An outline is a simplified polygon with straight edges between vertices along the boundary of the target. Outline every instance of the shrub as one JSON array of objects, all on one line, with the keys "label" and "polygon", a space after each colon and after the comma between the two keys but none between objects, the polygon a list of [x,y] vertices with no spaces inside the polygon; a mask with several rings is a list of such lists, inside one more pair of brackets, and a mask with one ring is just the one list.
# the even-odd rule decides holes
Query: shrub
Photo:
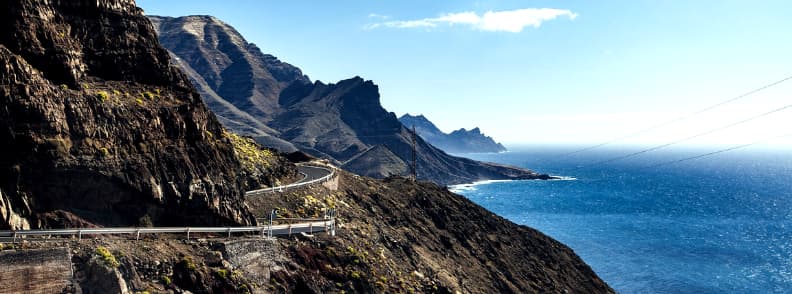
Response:
[{"label": "shrub", "polygon": [[260,149],[258,144],[253,139],[240,136],[234,133],[228,132],[224,130],[223,132],[223,136],[230,139],[235,152],[240,161],[247,170],[255,171],[258,168],[264,168],[269,166],[269,160],[273,158],[273,154],[270,150]]},{"label": "shrub", "polygon": [[109,94],[105,91],[101,91],[97,92],[97,95],[103,102],[108,100],[109,98]]},{"label": "shrub", "polygon": [[67,90],[69,89],[67,85],[65,84],[60,84],[59,86],[61,90]]},{"label": "shrub", "polygon": [[190,256],[184,256],[182,259],[182,263],[184,264],[187,269],[193,271],[197,269],[197,268],[195,264]]},{"label": "shrub", "polygon": [[151,100],[154,100],[155,96],[156,95],[148,91],[147,91],[142,94],[144,98]]},{"label": "shrub", "polygon": [[144,105],[144,103],[142,99],[140,98],[136,98],[136,102],[140,105],[142,105],[140,106]]},{"label": "shrub", "polygon": [[121,94],[122,93],[118,90],[113,90],[112,93],[116,96],[120,96]]},{"label": "shrub", "polygon": [[361,277],[360,273],[357,271],[352,271],[350,274],[350,278],[355,279],[360,279]]},{"label": "shrub", "polygon": [[108,266],[112,268],[116,268],[121,265],[120,264],[113,255],[106,247],[101,246],[97,247],[95,251],[102,259],[106,266]]},{"label": "shrub", "polygon": [[225,279],[228,275],[228,270],[224,269],[219,269],[215,271],[218,276]]},{"label": "shrub", "polygon": [[172,282],[171,278],[168,276],[165,275],[161,276],[161,281],[166,285],[170,285]]}]

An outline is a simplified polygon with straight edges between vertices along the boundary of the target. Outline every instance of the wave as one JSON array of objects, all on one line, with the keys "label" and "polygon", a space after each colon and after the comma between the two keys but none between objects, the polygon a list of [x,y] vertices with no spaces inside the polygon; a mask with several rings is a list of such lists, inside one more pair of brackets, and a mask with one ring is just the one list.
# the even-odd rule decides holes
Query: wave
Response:
[{"label": "wave", "polygon": [[[535,180],[484,180],[480,181],[476,181],[472,183],[453,185],[448,187],[449,191],[455,193],[459,193],[465,191],[475,191],[477,190],[476,186],[489,184],[503,182],[508,182],[531,181],[537,181]],[[553,176],[554,178],[547,181],[567,181],[578,180],[574,177],[564,176]]]}]

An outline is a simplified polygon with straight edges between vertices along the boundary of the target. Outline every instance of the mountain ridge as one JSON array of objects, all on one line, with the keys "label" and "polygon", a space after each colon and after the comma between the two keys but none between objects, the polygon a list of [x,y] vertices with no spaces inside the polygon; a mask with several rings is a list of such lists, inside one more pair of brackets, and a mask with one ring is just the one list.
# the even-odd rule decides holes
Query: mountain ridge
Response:
[{"label": "mountain ridge", "polygon": [[[207,85],[216,93],[205,100],[224,100],[246,114],[239,113],[228,107],[216,111],[229,114],[223,121],[232,130],[255,137],[262,144],[274,146],[264,138],[279,139],[306,153],[325,159],[358,174],[375,177],[404,174],[403,166],[412,160],[412,133],[400,123],[395,114],[384,109],[381,104],[378,85],[358,76],[335,83],[312,82],[298,67],[278,61],[274,56],[261,53],[257,46],[247,42],[234,28],[214,17],[204,16],[168,17],[148,16],[159,30],[160,42],[183,62],[179,62],[194,81]],[[545,179],[550,177],[525,169],[489,164],[452,156],[418,138],[416,143],[418,171],[423,178],[443,185],[465,183],[488,179]],[[394,155],[402,162],[394,164],[394,156],[387,156],[381,160],[371,157],[354,165],[343,165],[346,161],[376,145],[384,146]],[[253,127],[246,115],[258,120],[271,129]],[[224,70],[209,66],[216,59]],[[201,33],[195,33],[196,28],[202,28]],[[227,77],[238,78],[228,82]],[[231,93],[234,88],[240,91]],[[222,103],[209,103],[216,106]]]},{"label": "mountain ridge", "polygon": [[401,116],[398,120],[408,128],[415,127],[417,133],[423,138],[431,144],[447,152],[454,153],[495,153],[508,151],[502,144],[496,142],[490,137],[483,134],[477,126],[469,131],[464,128],[460,128],[449,133],[442,132],[436,125],[423,115],[412,116],[408,113]]}]

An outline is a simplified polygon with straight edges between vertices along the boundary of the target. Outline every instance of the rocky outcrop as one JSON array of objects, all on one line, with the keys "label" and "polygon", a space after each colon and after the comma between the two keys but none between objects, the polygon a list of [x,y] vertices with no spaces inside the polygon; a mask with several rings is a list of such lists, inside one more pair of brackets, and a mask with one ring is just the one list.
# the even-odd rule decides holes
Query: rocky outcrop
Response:
[{"label": "rocky outcrop", "polygon": [[[224,118],[222,122],[231,129],[252,136],[260,143],[277,148],[297,148],[316,157],[327,159],[348,170],[359,174],[380,177],[391,175],[404,175],[412,159],[412,133],[402,125],[394,114],[384,109],[380,103],[379,89],[373,82],[357,77],[331,84],[310,81],[299,69],[260,52],[257,46],[249,43],[232,27],[211,16],[190,16],[177,18],[150,16],[157,25],[163,45],[177,56],[179,62],[202,92],[205,101]],[[442,184],[463,183],[487,179],[528,179],[545,177],[527,170],[494,165],[452,156],[417,138],[417,162],[419,177]]]},{"label": "rocky outcrop", "polygon": [[494,153],[508,151],[503,145],[494,141],[491,137],[483,135],[478,127],[468,131],[463,128],[447,134],[438,129],[436,126],[423,115],[413,116],[409,114],[405,114],[399,118],[400,122],[408,128],[414,127],[418,135],[431,144],[447,152],[454,153]]},{"label": "rocky outcrop", "polygon": [[153,26],[131,0],[63,1],[10,0],[0,12],[0,122],[0,206],[0,228],[30,228],[44,226],[41,215],[56,211],[65,211],[97,225],[181,224],[188,225],[248,224],[255,221],[241,202],[247,179],[228,139],[223,136],[222,126],[206,107],[186,76],[169,62],[168,52],[160,46]]}]

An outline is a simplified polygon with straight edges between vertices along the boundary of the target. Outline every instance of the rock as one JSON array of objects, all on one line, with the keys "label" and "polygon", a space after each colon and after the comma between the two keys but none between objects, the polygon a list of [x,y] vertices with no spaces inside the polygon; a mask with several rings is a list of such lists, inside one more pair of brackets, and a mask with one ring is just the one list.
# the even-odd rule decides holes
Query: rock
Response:
[{"label": "rock", "polygon": [[156,225],[227,225],[256,223],[242,203],[243,192],[249,183],[267,181],[239,173],[242,169],[230,143],[223,136],[223,127],[204,104],[186,76],[176,67],[170,65],[168,52],[160,46],[154,28],[133,0],[64,1],[9,0],[0,12],[0,110],[0,194],[0,229],[14,229],[82,224],[106,226],[134,226],[144,218]]},{"label": "rock", "polygon": [[432,122],[422,115],[414,116],[406,114],[399,118],[400,122],[409,129],[415,126],[417,134],[429,143],[447,152],[454,153],[494,153],[508,151],[503,145],[494,141],[491,137],[483,135],[478,127],[469,131],[463,128],[447,134],[438,129]]},{"label": "rock", "polygon": [[[293,146],[284,151],[289,152],[294,147],[315,157],[326,159],[345,169],[362,175],[383,178],[394,175],[403,176],[409,173],[412,155],[412,133],[397,120],[395,114],[384,109],[381,104],[378,86],[360,77],[356,77],[329,84],[318,81],[312,82],[298,68],[280,61],[270,55],[263,54],[258,47],[247,42],[234,28],[212,16],[190,16],[177,18],[149,16],[157,25],[161,43],[178,57],[178,64],[188,73],[210,108],[229,118],[222,121],[226,127],[250,136],[271,147],[277,147],[286,142]],[[419,137],[417,141],[417,161],[419,178],[445,185],[471,182],[488,179],[536,179],[542,175],[520,168],[489,164],[449,155],[429,144]],[[274,143],[276,137],[284,142]]]}]

